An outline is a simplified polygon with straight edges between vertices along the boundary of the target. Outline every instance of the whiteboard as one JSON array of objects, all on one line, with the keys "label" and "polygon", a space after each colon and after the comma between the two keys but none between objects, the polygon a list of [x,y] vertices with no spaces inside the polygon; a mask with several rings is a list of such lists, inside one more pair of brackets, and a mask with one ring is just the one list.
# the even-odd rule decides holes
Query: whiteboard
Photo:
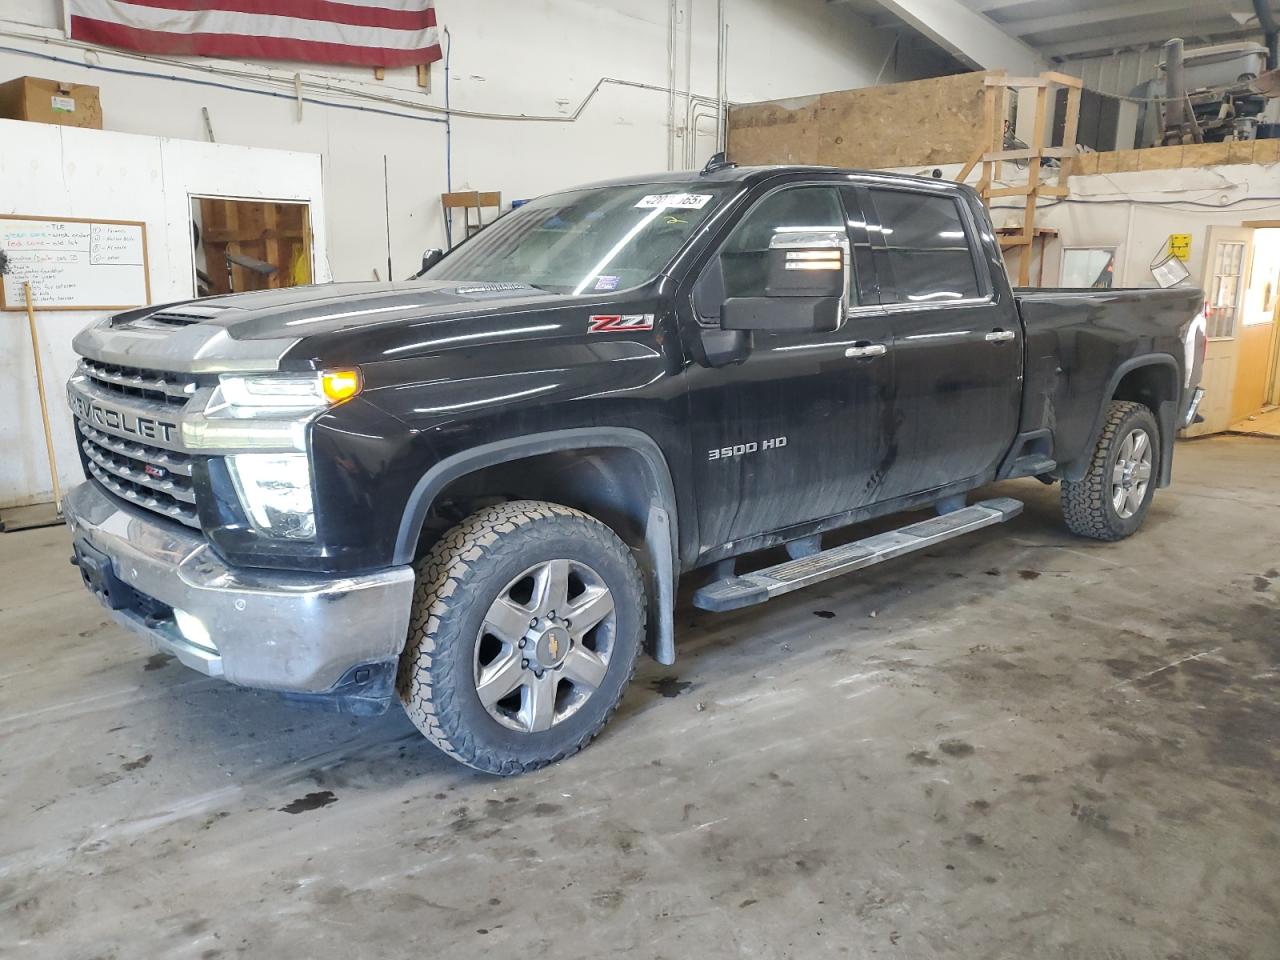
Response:
[{"label": "whiteboard", "polygon": [[25,310],[24,283],[31,284],[33,304],[39,310],[96,310],[119,309],[150,304],[150,295],[145,223],[132,221],[63,219],[0,215],[0,250],[7,255],[7,266],[0,280],[0,310]]}]

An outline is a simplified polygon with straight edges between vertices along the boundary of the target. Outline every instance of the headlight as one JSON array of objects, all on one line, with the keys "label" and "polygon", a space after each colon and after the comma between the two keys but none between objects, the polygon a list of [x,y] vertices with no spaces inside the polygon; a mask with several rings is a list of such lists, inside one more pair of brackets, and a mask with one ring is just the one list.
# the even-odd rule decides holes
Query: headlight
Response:
[{"label": "headlight", "polygon": [[241,454],[227,457],[227,464],[240,501],[255,528],[272,536],[294,539],[313,539],[316,533],[309,465],[307,454]]},{"label": "headlight", "polygon": [[302,375],[222,375],[206,406],[202,417],[184,420],[182,428],[184,446],[190,449],[304,449],[306,421],[309,417],[359,394],[364,386],[358,367]]},{"label": "headlight", "polygon": [[318,411],[356,396],[362,390],[362,379],[358,369],[352,368],[299,376],[285,375],[223,375],[206,411],[210,415],[219,414],[236,418],[273,418],[285,413],[297,414]]}]

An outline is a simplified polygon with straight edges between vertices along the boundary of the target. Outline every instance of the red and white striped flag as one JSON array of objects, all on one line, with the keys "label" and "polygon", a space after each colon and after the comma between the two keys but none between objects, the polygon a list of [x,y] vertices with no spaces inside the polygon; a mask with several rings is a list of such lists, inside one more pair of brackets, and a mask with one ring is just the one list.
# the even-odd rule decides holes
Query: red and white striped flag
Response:
[{"label": "red and white striped flag", "polygon": [[176,0],[68,0],[72,39],[155,54],[295,61],[389,67],[425,64],[442,58],[433,0]]}]

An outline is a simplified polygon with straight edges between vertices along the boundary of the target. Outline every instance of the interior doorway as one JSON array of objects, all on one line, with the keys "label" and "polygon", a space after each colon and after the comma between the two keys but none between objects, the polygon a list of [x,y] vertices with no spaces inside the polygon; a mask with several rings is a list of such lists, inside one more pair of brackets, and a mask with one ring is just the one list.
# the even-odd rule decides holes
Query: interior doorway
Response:
[{"label": "interior doorway", "polygon": [[1280,314],[1280,225],[1254,228],[1250,277],[1242,306],[1240,334],[1232,403],[1232,424],[1256,415],[1280,401],[1276,395],[1278,338],[1277,318]]},{"label": "interior doorway", "polygon": [[1186,435],[1193,436],[1227,431],[1232,422],[1234,384],[1239,355],[1242,307],[1245,293],[1249,284],[1249,271],[1254,230],[1248,227],[1215,226],[1208,229],[1203,276],[1208,340],[1201,382],[1206,392],[1200,411],[1205,420],[1187,428]]},{"label": "interior doorway", "polygon": [[192,196],[193,264],[197,296],[203,296],[311,284],[313,273],[310,209],[307,203],[200,196]]}]

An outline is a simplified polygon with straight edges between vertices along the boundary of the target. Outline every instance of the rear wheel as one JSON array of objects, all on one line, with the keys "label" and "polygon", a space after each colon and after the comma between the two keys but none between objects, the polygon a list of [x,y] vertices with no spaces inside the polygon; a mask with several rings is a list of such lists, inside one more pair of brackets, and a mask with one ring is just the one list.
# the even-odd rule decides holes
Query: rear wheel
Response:
[{"label": "rear wheel", "polygon": [[1152,411],[1143,404],[1129,401],[1113,401],[1110,405],[1086,475],[1081,480],[1062,482],[1062,500],[1064,516],[1069,529],[1078,535],[1109,541],[1122,539],[1134,533],[1142,524],[1153,496],[1159,471],[1159,429]]},{"label": "rear wheel", "polygon": [[611,530],[592,517],[560,505],[536,501],[516,501],[482,509],[448,532],[417,565],[417,587],[409,637],[401,662],[398,690],[409,717],[430,740],[454,758],[485,772],[508,775],[540,767],[578,751],[597,734],[617,706],[635,668],[644,626],[644,599],[641,576],[629,550]]}]

